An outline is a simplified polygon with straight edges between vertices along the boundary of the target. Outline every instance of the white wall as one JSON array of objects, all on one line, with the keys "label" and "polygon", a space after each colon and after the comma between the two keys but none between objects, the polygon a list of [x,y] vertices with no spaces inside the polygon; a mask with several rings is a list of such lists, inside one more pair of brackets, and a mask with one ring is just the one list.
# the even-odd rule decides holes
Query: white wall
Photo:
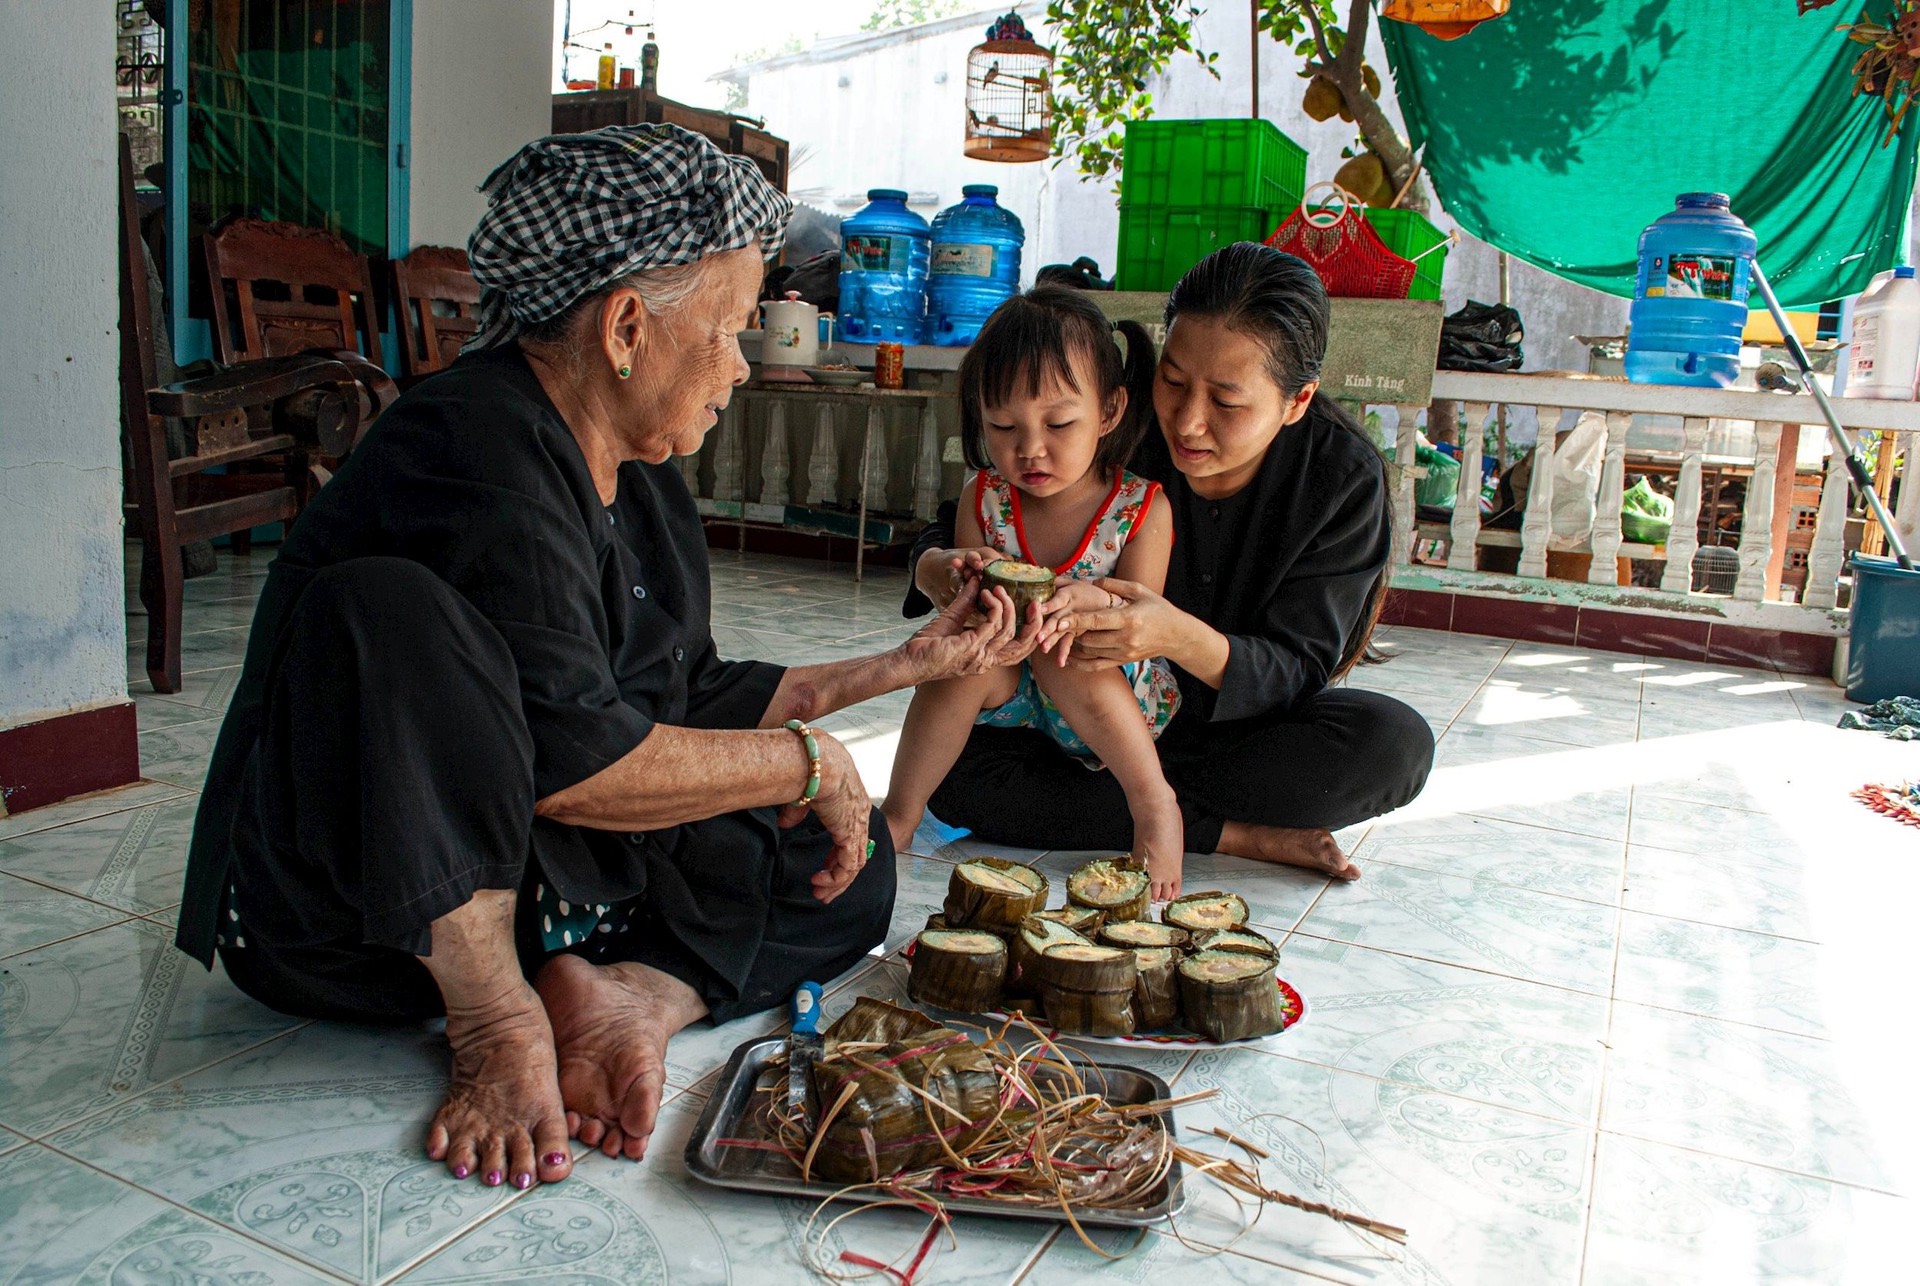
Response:
[{"label": "white wall", "polygon": [[113,6],[93,0],[46,0],[32,4],[0,3],[0,246],[0,728],[126,698],[126,674],[117,361],[116,206]]},{"label": "white wall", "polygon": [[414,0],[409,232],[411,244],[464,246],[486,203],[476,189],[489,173],[525,142],[551,132],[550,64],[553,39],[552,7],[541,0]]},{"label": "white wall", "polygon": [[[841,57],[828,58],[833,42],[807,59],[781,59],[750,77],[748,113],[767,117],[767,129],[790,139],[797,157],[789,186],[798,198],[834,213],[851,214],[869,186],[899,186],[930,194],[923,215],[959,199],[962,183],[998,182],[1001,203],[1021,216],[1028,235],[1023,267],[1029,282],[1036,267],[1091,254],[1110,276],[1117,260],[1118,210],[1110,183],[1082,179],[1071,162],[1009,165],[970,161],[961,156],[965,54],[981,38],[990,10],[956,30],[883,41],[851,41]],[[1512,298],[1527,326],[1527,369],[1586,369],[1585,349],[1571,335],[1624,333],[1628,304],[1516,262],[1511,272]],[[1228,5],[1201,16],[1196,43],[1219,54],[1216,81],[1189,56],[1177,56],[1152,86],[1156,116],[1169,119],[1244,116],[1249,110],[1250,53],[1245,7]],[[1261,114],[1309,150],[1308,182],[1331,178],[1358,133],[1350,123],[1311,121],[1300,106],[1305,87],[1296,56],[1269,39],[1260,48]],[[1449,312],[1470,299],[1498,300],[1497,250],[1463,235],[1446,266],[1445,299]],[[1385,76],[1387,65],[1376,31],[1370,30],[1370,60]],[[1036,16],[1028,16],[1040,41],[1050,37]],[[1432,216],[1443,229],[1455,226],[1437,209]],[[1399,123],[1398,106],[1388,101],[1388,112]]]}]

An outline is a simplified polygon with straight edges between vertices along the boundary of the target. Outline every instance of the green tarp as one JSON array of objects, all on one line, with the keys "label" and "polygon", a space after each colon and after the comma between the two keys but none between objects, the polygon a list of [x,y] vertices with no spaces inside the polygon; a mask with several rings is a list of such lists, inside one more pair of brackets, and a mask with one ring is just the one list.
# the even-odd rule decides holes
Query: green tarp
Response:
[{"label": "green tarp", "polygon": [[1798,16],[1792,0],[1517,0],[1509,14],[1446,43],[1402,22],[1380,22],[1405,122],[1445,210],[1469,233],[1548,271],[1607,293],[1632,296],[1638,236],[1647,224],[1672,209],[1674,194],[1697,190],[1723,191],[1758,236],[1760,261],[1785,304],[1804,307],[1858,293],[1875,273],[1907,259],[1906,224],[1915,176],[1916,111],[1887,148],[1878,146],[1887,126],[1879,104],[1851,97],[1850,67],[1861,49],[1832,29],[1859,12],[1842,4]]}]

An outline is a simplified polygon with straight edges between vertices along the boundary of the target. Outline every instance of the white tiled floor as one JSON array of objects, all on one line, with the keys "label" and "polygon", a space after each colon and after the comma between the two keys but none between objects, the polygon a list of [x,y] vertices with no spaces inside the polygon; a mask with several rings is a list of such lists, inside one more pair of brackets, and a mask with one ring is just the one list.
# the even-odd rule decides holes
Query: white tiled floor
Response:
[{"label": "white tiled floor", "polygon": [[[1920,1175],[1912,1088],[1913,907],[1920,904],[1920,833],[1877,818],[1847,797],[1858,784],[1920,776],[1920,748],[1831,727],[1845,701],[1818,679],[1394,629],[1381,636],[1393,659],[1358,680],[1415,704],[1440,733],[1439,767],[1421,800],[1344,837],[1365,873],[1353,886],[1218,857],[1190,857],[1188,877],[1241,890],[1309,1005],[1308,1018],[1268,1050],[1127,1053],[1186,1091],[1219,1091],[1180,1117],[1189,1130],[1221,1123],[1263,1147],[1267,1183],[1409,1227],[1402,1249],[1295,1210],[1272,1209],[1249,1229],[1235,1205],[1201,1182],[1177,1231],[1098,1239],[1111,1263],[1049,1226],[965,1218],[931,1261],[930,1280],[969,1282],[1151,1281],[1197,1271],[1237,1283],[1333,1280],[1473,1283],[1882,1282],[1912,1279],[1905,1233]],[[287,1020],[256,1005],[167,945],[191,816],[268,555],[263,552],[189,584],[185,691],[154,696],[142,676],[143,621],[134,617],[128,658],[148,783],[0,822],[0,1281],[802,1281],[803,1204],[709,1190],[688,1177],[679,1154],[718,1067],[735,1044],[781,1026],[774,1014],[686,1032],[670,1048],[670,1096],[650,1159],[639,1165],[590,1158],[566,1184],[519,1194],[453,1182],[416,1145],[443,1082],[445,1043],[431,1030],[373,1030]],[[859,655],[903,638],[897,574],[877,572],[857,591],[844,568],[716,553],[716,633],[725,654],[792,661]],[[902,856],[892,952],[942,899],[951,860],[979,849],[923,836],[925,855]],[[882,790],[907,699],[901,693],[833,717],[875,790]],[[883,1212],[843,1226],[830,1245],[886,1260],[919,1241],[921,1218]],[[902,971],[892,956],[835,981],[830,1011],[863,994],[898,995]],[[1057,879],[1082,855],[1024,853]]]}]

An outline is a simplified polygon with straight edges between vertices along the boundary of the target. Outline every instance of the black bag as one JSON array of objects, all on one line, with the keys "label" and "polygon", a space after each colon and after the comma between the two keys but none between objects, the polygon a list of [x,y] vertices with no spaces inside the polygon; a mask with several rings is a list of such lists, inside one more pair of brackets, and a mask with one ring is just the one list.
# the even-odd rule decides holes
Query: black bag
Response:
[{"label": "black bag", "polygon": [[1524,331],[1519,314],[1508,305],[1470,302],[1444,320],[1436,367],[1443,370],[1497,373],[1518,370],[1524,362],[1522,343]]},{"label": "black bag", "polygon": [[797,292],[801,300],[825,312],[838,313],[839,291],[840,251],[836,249],[818,253],[797,265],[777,267],[768,277],[763,290],[763,299],[782,299],[788,291]]},{"label": "black bag", "polygon": [[1100,267],[1096,261],[1086,256],[1080,256],[1070,265],[1053,264],[1041,267],[1036,274],[1036,285],[1061,285],[1073,288],[1096,291],[1110,291],[1114,289],[1113,283],[1099,276]]}]

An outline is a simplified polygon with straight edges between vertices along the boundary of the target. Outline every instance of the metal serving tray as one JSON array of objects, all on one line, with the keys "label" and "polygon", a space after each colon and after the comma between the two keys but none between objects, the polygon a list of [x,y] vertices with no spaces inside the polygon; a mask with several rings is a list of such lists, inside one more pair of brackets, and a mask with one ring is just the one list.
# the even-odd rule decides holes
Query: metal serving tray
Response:
[{"label": "metal serving tray", "polygon": [[[841,1185],[819,1181],[803,1182],[796,1166],[780,1153],[752,1148],[721,1146],[720,1139],[764,1136],[752,1123],[752,1100],[770,1066],[784,1057],[787,1043],[785,1035],[748,1041],[734,1050],[686,1148],[685,1161],[692,1175],[713,1185],[786,1197],[822,1200],[835,1196]],[[1178,1160],[1142,1206],[1127,1208],[1076,1209],[1075,1216],[1082,1225],[1130,1227],[1149,1225],[1178,1212],[1185,1203]],[[1090,1077],[1117,1104],[1143,1103],[1171,1097],[1168,1085],[1158,1076],[1140,1069],[1103,1063],[1086,1063],[1100,1072]],[[979,1196],[953,1196],[944,1203],[950,1211],[1062,1223],[1067,1222],[1060,1208],[1007,1202]],[[1171,1109],[1160,1117],[1169,1134],[1176,1130]],[[844,1200],[857,1203],[871,1200],[871,1193],[853,1193]]]}]

